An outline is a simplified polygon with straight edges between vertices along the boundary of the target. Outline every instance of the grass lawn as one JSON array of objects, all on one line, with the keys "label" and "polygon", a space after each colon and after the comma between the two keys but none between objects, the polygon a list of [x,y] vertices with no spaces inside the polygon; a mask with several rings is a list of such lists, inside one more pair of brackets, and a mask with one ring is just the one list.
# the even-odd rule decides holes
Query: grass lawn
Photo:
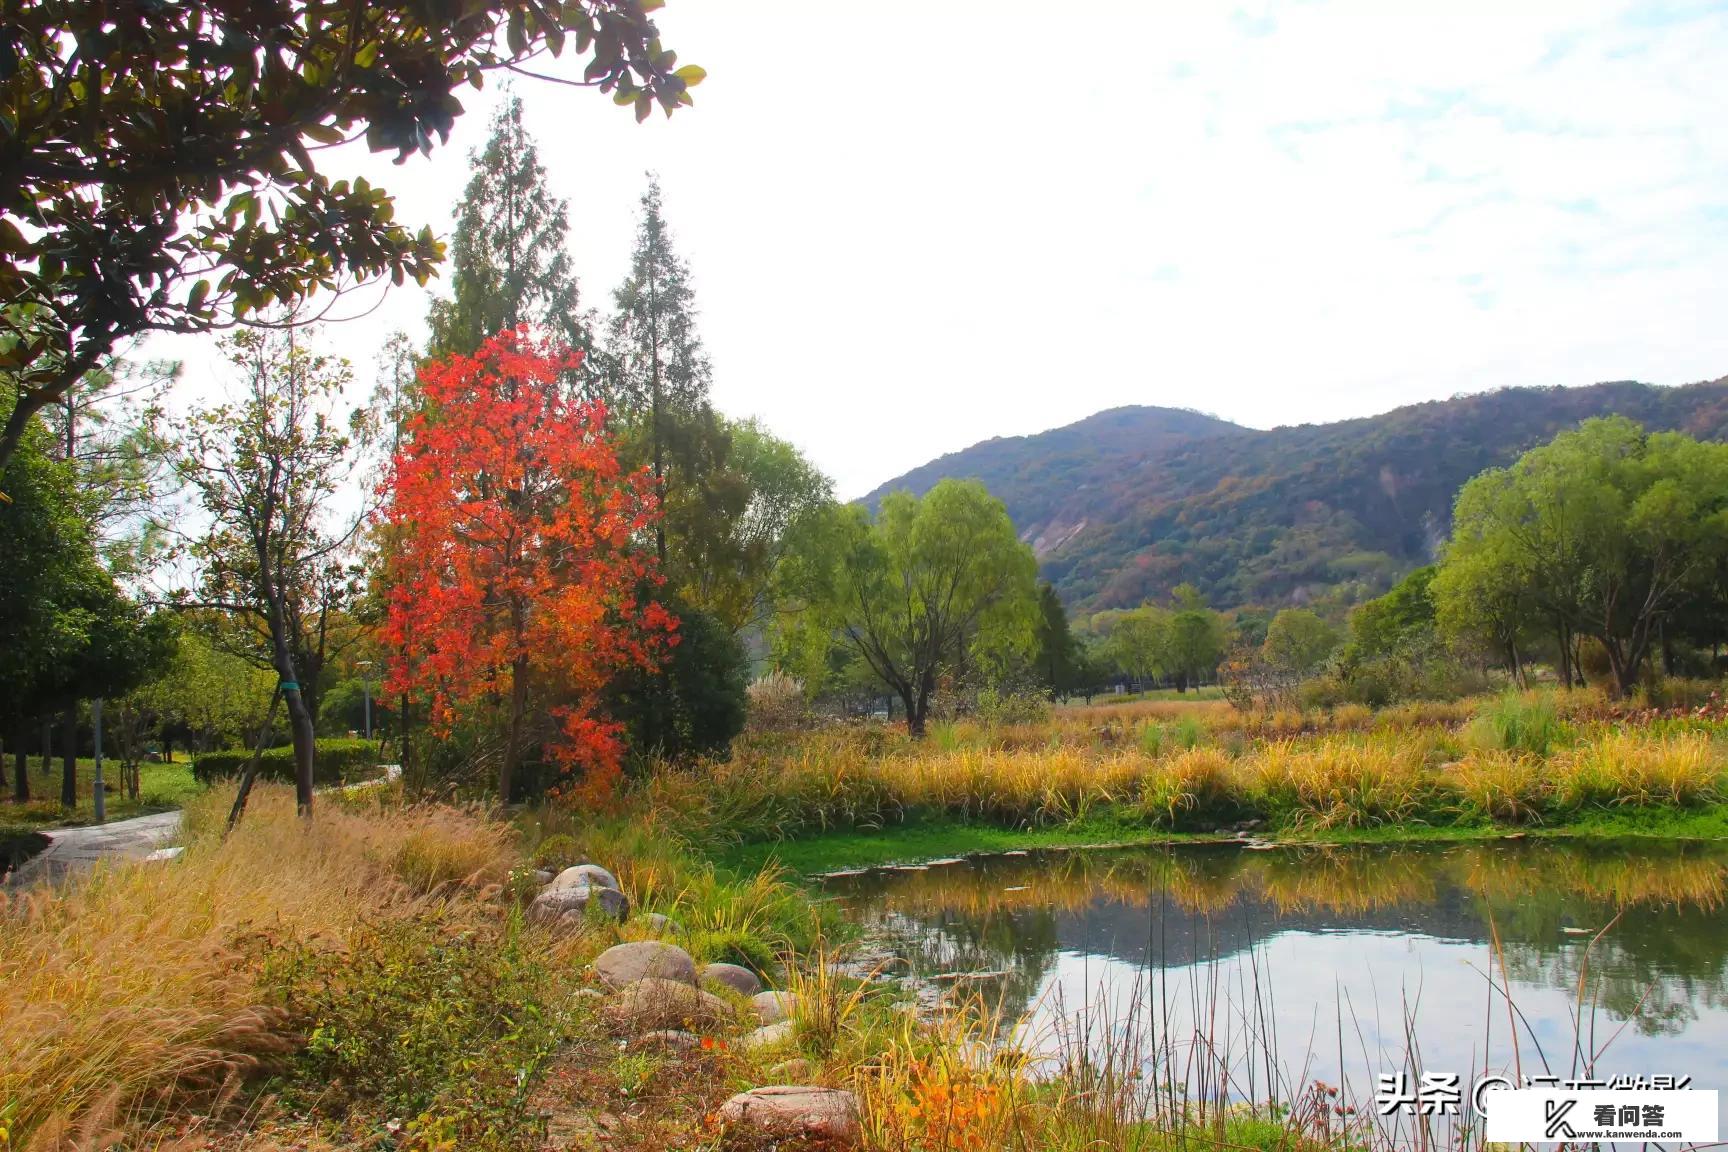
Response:
[{"label": "grass lawn", "polygon": [[1221,700],[1225,698],[1221,687],[1214,685],[1196,687],[1180,693],[1172,688],[1118,694],[1103,692],[1095,695],[1089,705],[1083,697],[1075,696],[1057,705],[1058,708],[1069,707],[1093,707],[1151,701],[1198,702]]},{"label": "grass lawn", "polygon": [[[12,759],[8,755],[5,765],[6,785],[0,793],[0,828],[13,832],[89,824],[94,818],[92,803],[94,770],[94,759],[80,758],[76,765],[78,802],[71,810],[59,804],[62,766],[57,757],[45,769],[38,757],[30,756],[28,774],[32,800],[23,806],[12,801]],[[194,780],[190,757],[171,763],[147,763],[140,766],[140,800],[130,801],[120,790],[119,762],[104,758],[104,778],[107,785],[106,817],[111,821],[182,806],[185,801],[202,790]]]},{"label": "grass lawn", "polygon": [[[1124,813],[1118,820],[1107,810],[1083,822],[1037,829],[1012,829],[940,819],[918,819],[876,830],[834,831],[791,840],[742,844],[718,854],[716,864],[745,876],[773,861],[796,875],[811,876],[837,870],[922,862],[937,858],[1041,848],[1111,847],[1147,844],[1203,843],[1233,838],[1207,832],[1174,832],[1133,820]],[[1630,839],[1728,839],[1728,803],[1684,810],[1648,809],[1580,814],[1556,823],[1519,826],[1487,822],[1450,826],[1402,823],[1360,828],[1262,830],[1258,836],[1275,842],[1303,844],[1404,844],[1493,840],[1508,837]]]}]

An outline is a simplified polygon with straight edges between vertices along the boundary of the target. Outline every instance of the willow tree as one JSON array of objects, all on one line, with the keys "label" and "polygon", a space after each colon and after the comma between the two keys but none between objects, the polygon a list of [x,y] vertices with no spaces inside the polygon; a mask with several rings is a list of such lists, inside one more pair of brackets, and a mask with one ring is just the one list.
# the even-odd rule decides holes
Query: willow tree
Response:
[{"label": "willow tree", "polygon": [[857,505],[832,506],[802,523],[779,575],[787,626],[815,638],[825,654],[830,641],[852,650],[903,704],[909,731],[916,738],[925,733],[932,698],[943,675],[963,657],[969,645],[1032,647],[1039,615],[1035,557],[1021,541],[1002,503],[975,481],[943,480],[921,498],[900,491],[886,496],[874,518]]},{"label": "willow tree", "polygon": [[1461,489],[1454,515],[1454,531],[1433,589],[1440,615],[1455,627],[1496,631],[1488,612],[1522,602],[1554,632],[1561,654],[1563,676],[1569,678],[1573,636],[1590,636],[1602,643],[1620,696],[1632,692],[1667,620],[1697,598],[1728,551],[1728,445],[1702,443],[1677,432],[1649,434],[1631,420],[1616,417],[1591,420],[1526,453],[1512,467],[1484,472]]}]

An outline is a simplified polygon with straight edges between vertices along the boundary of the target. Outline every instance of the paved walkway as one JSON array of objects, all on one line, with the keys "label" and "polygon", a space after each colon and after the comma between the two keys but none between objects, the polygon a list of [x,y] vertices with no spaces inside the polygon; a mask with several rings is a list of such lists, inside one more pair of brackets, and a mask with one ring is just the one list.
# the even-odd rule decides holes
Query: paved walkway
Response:
[{"label": "paved walkway", "polygon": [[88,870],[97,860],[107,857],[142,859],[158,849],[176,843],[182,815],[176,810],[98,825],[46,830],[42,834],[50,840],[49,846],[6,877],[5,882],[10,887],[23,887],[43,880],[57,882],[74,873]]},{"label": "paved walkway", "polygon": [[[20,888],[42,881],[58,882],[73,874],[89,870],[98,860],[105,858],[142,859],[159,850],[176,844],[181,822],[181,811],[175,810],[99,825],[46,830],[41,833],[50,840],[49,847],[6,876],[0,886]],[[318,789],[319,792],[342,791],[354,793],[384,786],[401,778],[401,767],[393,764],[383,766],[384,777],[344,787],[339,785]]]}]

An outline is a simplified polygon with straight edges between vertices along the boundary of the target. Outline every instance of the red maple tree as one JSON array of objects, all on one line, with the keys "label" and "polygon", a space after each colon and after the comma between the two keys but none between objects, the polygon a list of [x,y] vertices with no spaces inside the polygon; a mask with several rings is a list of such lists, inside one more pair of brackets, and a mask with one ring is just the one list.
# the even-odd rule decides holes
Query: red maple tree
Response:
[{"label": "red maple tree", "polygon": [[446,734],[460,718],[491,712],[504,731],[497,790],[506,799],[524,751],[537,738],[565,772],[582,772],[585,792],[608,792],[621,769],[621,728],[601,711],[601,692],[615,672],[654,665],[676,640],[677,620],[641,594],[657,580],[651,551],[639,545],[658,513],[648,475],[624,471],[605,432],[604,407],[572,399],[558,381],[580,358],[514,329],[490,338],[473,356],[452,356],[421,370],[422,409],[405,423],[404,440],[386,475],[383,517],[394,543],[384,641],[392,652],[388,689],[425,703],[432,731]]}]

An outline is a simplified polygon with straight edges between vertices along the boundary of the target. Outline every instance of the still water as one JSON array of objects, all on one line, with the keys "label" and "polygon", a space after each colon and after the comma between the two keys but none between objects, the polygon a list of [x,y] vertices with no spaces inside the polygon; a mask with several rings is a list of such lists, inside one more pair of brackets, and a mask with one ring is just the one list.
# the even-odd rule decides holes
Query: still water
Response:
[{"label": "still water", "polygon": [[1102,1046],[1131,1054],[1145,1071],[1235,1099],[1286,1098],[1317,1080],[1344,1086],[1346,1098],[1368,1101],[1380,1073],[1457,1073],[1466,1086],[1484,1073],[1616,1076],[1690,1075],[1697,1088],[1728,1088],[1728,845],[1508,840],[1444,847],[1252,847],[1232,845],[1015,854],[830,877],[825,886],[902,964],[937,987],[977,993],[1020,1018],[1020,1044],[1047,1054]]}]

